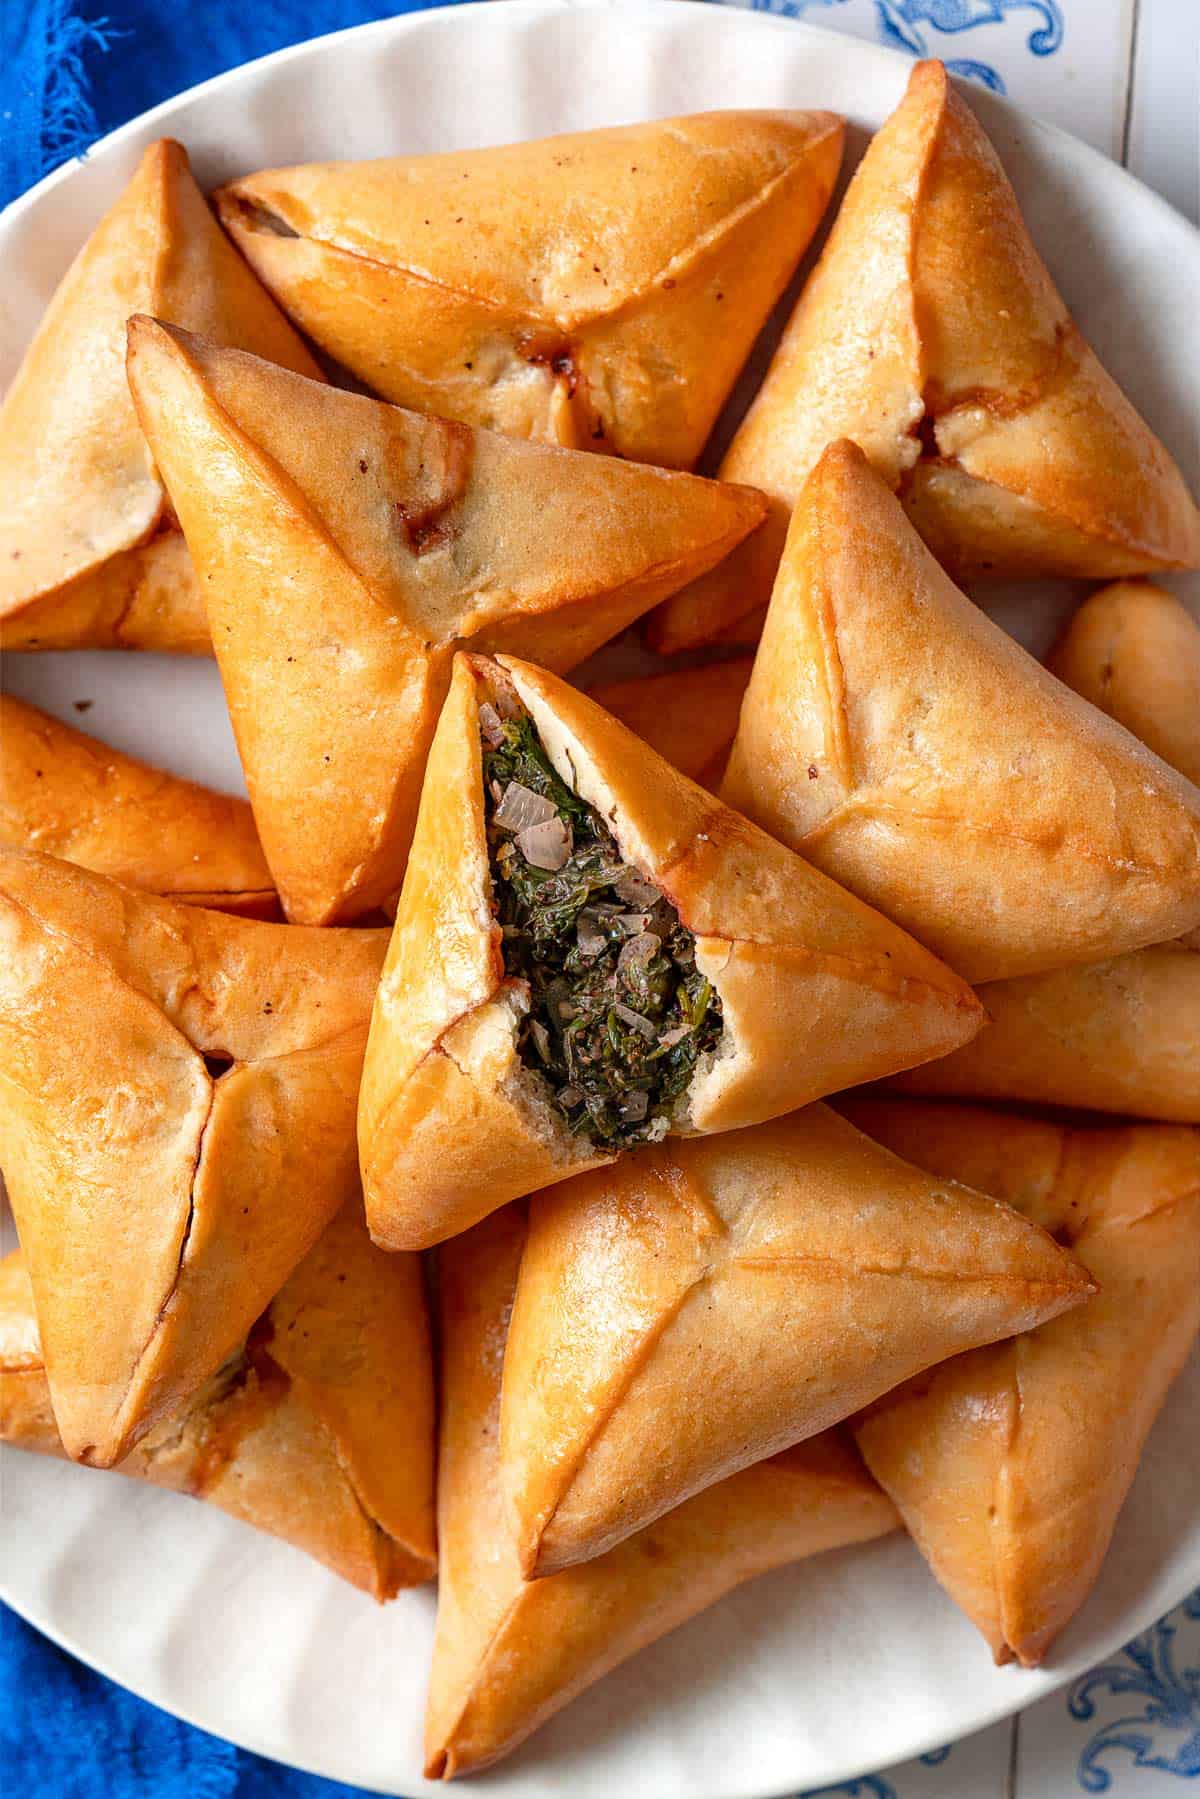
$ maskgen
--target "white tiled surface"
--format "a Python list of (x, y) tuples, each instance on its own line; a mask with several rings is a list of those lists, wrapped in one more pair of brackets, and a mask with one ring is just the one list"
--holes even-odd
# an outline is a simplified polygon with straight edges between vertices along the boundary
[[(747, 0), (766, 9), (950, 61), (982, 63), (989, 85), (1001, 85), (1012, 99), (1119, 159), (1194, 222), (1200, 221), (1200, 0), (941, 0)], [(960, 1743), (941, 1754), (825, 1791), (820, 1799), (1071, 1799), (1071, 1795), (1106, 1793), (1113, 1799), (1200, 1799), (1200, 1594), (1084, 1680), (1008, 1722)]]

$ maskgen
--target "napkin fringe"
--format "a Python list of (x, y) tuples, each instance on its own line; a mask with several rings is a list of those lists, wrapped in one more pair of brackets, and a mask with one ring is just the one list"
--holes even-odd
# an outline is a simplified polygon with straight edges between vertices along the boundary
[(89, 89), (89, 79), (84, 59), (87, 50), (106, 52), (119, 34), (113, 31), (107, 19), (87, 20), (79, 15), (76, 0), (46, 0), (46, 59), (47, 75), (42, 118), (42, 152), (46, 168), (83, 153), (99, 133)]

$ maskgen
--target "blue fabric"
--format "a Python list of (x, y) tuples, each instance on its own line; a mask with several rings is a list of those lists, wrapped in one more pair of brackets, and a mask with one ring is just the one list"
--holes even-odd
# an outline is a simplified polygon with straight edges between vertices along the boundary
[(282, 47), (355, 24), (448, 3), (452, 0), (264, 0), (205, 0), (185, 7), (176, 0), (0, 0), (0, 206), (7, 203), (68, 156), (79, 154), (98, 137), (155, 104), (211, 76)]

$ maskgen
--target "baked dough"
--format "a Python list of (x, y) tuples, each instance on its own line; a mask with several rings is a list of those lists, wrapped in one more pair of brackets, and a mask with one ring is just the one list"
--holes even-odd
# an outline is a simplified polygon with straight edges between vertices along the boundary
[(130, 323), (129, 376), (140, 416), (203, 579), (219, 663), (258, 828), (287, 916), (295, 923), (327, 923), (375, 910), (399, 889), (413, 827), (424, 763), (457, 643), (510, 648), (561, 670), (583, 659), (694, 571), (710, 565), (762, 518), (761, 496), (685, 475), (516, 441), (305, 381), (260, 360), (221, 349), (144, 318)]
[(354, 1113), (368, 1018), (386, 941), (385, 932), (307, 930), (237, 918), (154, 898), (47, 856), (0, 848), (0, 1159), (34, 1289), (55, 1413), (68, 1454), (103, 1467), (122, 1459), (154, 1423), (178, 1410), (222, 1363), (357, 1186)]
[(505, 1356), (501, 1432), (502, 1469), (522, 1570), (534, 1578), (602, 1553), (714, 1482), (834, 1425), (911, 1375), (971, 1347), (1004, 1338), (1079, 1304), (1093, 1290), (1088, 1275), (1046, 1235), (997, 1201), (924, 1174), (885, 1151), (819, 1104), (752, 1130), (655, 1146), (534, 1197)]
[(1200, 940), (1184, 939), (1139, 950), (1107, 961), (983, 986), (977, 991), (990, 1020), (971, 1043), (937, 1062), (893, 1077), (888, 1084), (908, 1093), (997, 1099), (1067, 1106), (1188, 1124), (1200, 1124)]
[(749, 657), (615, 682), (590, 689), (591, 697), (681, 772), (700, 785), (715, 791), (719, 786), (737, 728), (741, 704), (753, 663)]
[(799, 499), (722, 791), (728, 801), (903, 926), (974, 983), (1100, 960), (1184, 933), (1200, 925), (1200, 792), (1117, 724), (1064, 687), (965, 598), (935, 561), (861, 450), (845, 441), (826, 450)]
[(167, 139), (148, 147), (129, 186), (95, 229), (59, 286), (0, 410), (0, 648), (8, 649), (125, 648), (211, 654), (204, 602), (131, 403), (124, 367), (126, 318), (143, 310), (250, 351), (317, 380), (322, 375), (305, 347), (219, 228), (192, 176), (184, 148)]
[(1048, 666), (1058, 677), (1124, 726), (1194, 783), (1200, 783), (1200, 626), (1191, 612), (1172, 594), (1149, 581), (1116, 581), (1092, 595), (1077, 611), (1049, 658)]
[(474, 151), (273, 169), (234, 181), (215, 196), (222, 221), (249, 262), (305, 333), (376, 392), (400, 404), (519, 436), (685, 469), (695, 463), (744, 360), (817, 227), (838, 174), (843, 122), (831, 113), (722, 111)]
[(915, 67), (904, 98), (872, 142), (852, 181), (822, 256), (790, 320), (766, 378), (721, 464), (722, 478), (753, 483), (772, 496), (772, 512), (761, 531), (715, 572), (669, 601), (652, 623), (655, 647), (670, 651), (737, 632), (743, 642), (755, 638), (752, 616), (767, 600), (786, 534), (789, 511), (826, 445), (843, 437), (856, 441), (903, 503), (938, 559), (960, 577), (1113, 576), (1200, 565), (1200, 515), (1172, 459), (1085, 343), (1034, 247), (995, 151), (940, 62)]
[(845, 1103), (846, 1114), (886, 1145), (943, 1178), (968, 1180), (1052, 1231), (1095, 1276), (1100, 1292), (1087, 1306), (1006, 1343), (960, 1357), (888, 1396), (857, 1426), (858, 1443), (941, 1583), (984, 1634), (998, 1660), (1036, 1665), (1083, 1603), (1095, 1583), (1153, 1421), (1200, 1328), (1200, 1132), (1168, 1125), (1079, 1130), (969, 1107), (857, 1098)]
[(486, 842), (479, 709), (491, 683), (503, 684), (527, 710), (557, 771), (610, 822), (625, 859), (665, 894), (696, 939), (696, 967), (718, 990), (725, 1032), (716, 1056), (701, 1060), (677, 1116), (680, 1131), (710, 1132), (738, 1129), (864, 1079), (946, 1052), (972, 1035), (983, 1017), (969, 988), (912, 940), (680, 774), (575, 688), (524, 662), (459, 656), (431, 750), (413, 848), (372, 1022), (359, 1111), (361, 1165), (371, 1234), (386, 1247), (418, 1249), (457, 1233), (507, 1201), (610, 1159), (612, 1152), (570, 1132), (538, 1077), (525, 1070), (516, 1048), (522, 1001), (517, 983), (506, 979)]
[(510, 1537), (498, 1466), (499, 1376), (506, 1324), (524, 1237), (523, 1210), (511, 1206), (446, 1246), (440, 1256), (442, 1411), (439, 1465), (439, 1603), (426, 1727), (426, 1773), (431, 1779), (478, 1771), (512, 1750), (562, 1706), (611, 1669), (752, 1577), (791, 1561), (881, 1536), (896, 1527), (896, 1513), (842, 1439), (832, 1431), (730, 1477), (599, 1559), (547, 1579), (524, 1583)]
[(247, 803), (141, 763), (9, 695), (0, 695), (0, 844), (41, 850), (131, 885), (178, 901), (258, 917), (277, 917), (277, 899)]
[[(436, 1567), (433, 1509), (433, 1380), (421, 1274), (417, 1258), (385, 1255), (370, 1246), (357, 1198), (343, 1208), (256, 1323), (246, 1344), (195, 1394), (185, 1410), (151, 1429), (117, 1471), (205, 1500), (256, 1527), (295, 1545), (380, 1601), (433, 1577)], [(64, 1455), (54, 1420), (27, 1270), (19, 1252), (0, 1262), (0, 1441), (45, 1454)]]
[[(929, 1066), (895, 1078), (890, 1084), (907, 1092), (1050, 1103), (1182, 1123), (1200, 1124), (1200, 932), (1093, 964), (983, 985), (978, 992), (990, 1021), (970, 1044)], [(1069, 685), (1116, 718), (1183, 773), (1200, 772), (1200, 630), (1175, 597), (1147, 582), (1129, 581), (1102, 588), (1078, 611), (1049, 664)]]

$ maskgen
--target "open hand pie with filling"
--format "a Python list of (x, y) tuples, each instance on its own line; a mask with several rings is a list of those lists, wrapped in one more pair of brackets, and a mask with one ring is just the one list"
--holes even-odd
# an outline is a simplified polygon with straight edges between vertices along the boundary
[(982, 1019), (967, 987), (899, 930), (686, 779), (577, 690), (526, 663), (459, 656), (429, 759), (414, 844), (372, 1024), (358, 1116), (367, 1213), (375, 1239), (392, 1247), (422, 1248), (462, 1229), (502, 1203), (674, 1131), (709, 1133), (746, 1126), (863, 1078), (860, 1069), (907, 1066), (968, 1039)]

